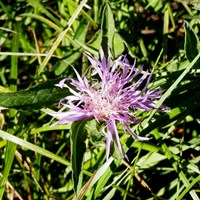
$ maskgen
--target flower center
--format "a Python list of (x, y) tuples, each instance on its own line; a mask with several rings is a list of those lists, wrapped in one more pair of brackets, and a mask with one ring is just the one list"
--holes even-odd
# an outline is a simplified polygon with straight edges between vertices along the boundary
[(85, 95), (85, 103), (86, 101), (84, 108), (93, 113), (94, 117), (99, 121), (107, 121), (111, 116), (115, 116), (119, 114), (123, 114), (124, 110), (125, 112), (125, 107), (123, 103), (122, 102), (122, 98), (119, 91), (115, 90), (117, 88), (115, 87), (107, 87), (106, 89), (104, 88), (102, 89), (101, 87), (99, 90), (95, 90), (93, 89)]

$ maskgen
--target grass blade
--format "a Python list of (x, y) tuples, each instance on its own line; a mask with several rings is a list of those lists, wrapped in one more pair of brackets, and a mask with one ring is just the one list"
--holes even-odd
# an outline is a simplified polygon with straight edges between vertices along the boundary
[[(0, 182), (0, 200), (1, 198), (2, 200), (5, 189), (5, 185), (8, 178), (13, 161), (15, 153), (16, 146), (17, 145), (10, 142), (9, 141), (6, 145), (5, 162), (5, 164), (3, 172), (3, 176)], [(11, 59), (11, 69), (10, 73), (11, 79), (10, 89), (13, 91), (17, 91), (17, 86), (18, 68), (18, 57), (16, 56), (12, 56)], [(21, 23), (16, 23), (15, 28), (16, 33), (14, 33), (12, 40), (12, 50), (13, 52), (17, 52), (19, 48), (19, 39), (20, 29)], [(16, 110), (12, 109), (10, 110), (9, 111), (9, 117), (10, 119), (14, 117), (16, 114)], [(14, 133), (14, 129), (11, 129), (11, 126), (10, 129), (12, 133)]]
[(7, 140), (11, 142), (19, 145), (33, 151), (38, 153), (46, 157), (48, 157), (48, 158), (56, 161), (67, 166), (71, 166), (70, 162), (55, 154), (36, 145), (30, 143), (15, 136), (4, 131), (0, 130), (0, 137), (1, 137), (5, 140)]
[(60, 43), (63, 39), (72, 25), (75, 20), (81, 11), (82, 9), (85, 5), (87, 1), (88, 0), (83, 0), (76, 10), (72, 16), (69, 20), (68, 25), (66, 29), (60, 33), (58, 37), (52, 46), (52, 47), (49, 52), (47, 56), (45, 58), (41, 64), (38, 69), (38, 76), (42, 73), (46, 65), (52, 56), (54, 52), (59, 45)]

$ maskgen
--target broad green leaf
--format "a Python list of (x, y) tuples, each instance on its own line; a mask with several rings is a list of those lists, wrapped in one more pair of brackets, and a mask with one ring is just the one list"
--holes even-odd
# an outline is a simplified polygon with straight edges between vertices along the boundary
[(124, 43), (122, 38), (118, 33), (114, 33), (113, 48), (114, 52), (114, 56), (117, 57), (121, 54), (122, 54), (125, 49)]
[[(186, 20), (185, 22), (185, 27), (184, 25), (185, 31), (185, 42), (184, 46), (187, 58), (191, 63), (193, 59), (198, 55), (200, 48), (200, 43), (198, 37), (191, 26), (190, 25)], [(196, 64), (195, 65), (195, 66), (199, 66), (200, 62), (199, 59)]]
[(124, 50), (125, 49), (124, 44), (124, 42), (120, 35), (117, 33), (115, 33), (115, 23), (112, 11), (108, 3), (106, 3), (104, 7), (103, 14), (103, 19), (101, 27), (102, 34), (101, 45), (107, 57), (108, 52), (107, 52), (109, 47), (113, 52), (115, 57), (119, 56)]
[(18, 92), (2, 93), (0, 95), (0, 106), (3, 107), (8, 108), (23, 109), (23, 110), (30, 109), (28, 110), (35, 109), (39, 109), (57, 102), (58, 103), (60, 99), (68, 95), (69, 91), (66, 89), (62, 89), (58, 87), (54, 86), (62, 79), (55, 79), (43, 83), (26, 90), (22, 90)]
[(89, 40), (88, 46), (92, 48), (97, 49), (99, 51), (101, 45), (102, 39), (102, 34), (103, 34), (102, 30), (100, 30), (96, 32), (94, 36), (91, 40), (90, 42)]
[(86, 38), (86, 36), (88, 29), (88, 23), (84, 20), (82, 20), (79, 25), (77, 29), (76, 30), (74, 38), (81, 42), (82, 43), (84, 43)]
[(108, 3), (106, 3), (103, 12), (103, 16), (102, 27), (101, 27), (103, 32), (102, 41), (102, 47), (107, 58), (108, 52), (108, 48), (113, 49), (113, 41), (115, 29), (115, 24), (113, 16), (112, 11)]
[(58, 76), (62, 74), (66, 69), (67, 71), (67, 67), (72, 63), (73, 63), (81, 56), (82, 52), (81, 48), (75, 48), (71, 51), (66, 53), (65, 56), (65, 60), (68, 62), (63, 62), (63, 60), (59, 62), (58, 61), (54, 67), (54, 71), (56, 76)]
[(71, 128), (71, 157), (72, 173), (74, 188), (76, 194), (78, 194), (82, 186), (83, 173), (82, 166), (84, 165), (82, 165), (84, 154), (86, 150), (86, 146), (85, 142), (87, 135), (87, 133), (85, 127), (86, 121), (84, 120), (81, 121), (73, 122)]
[(102, 137), (103, 137), (102, 132), (97, 129), (97, 124), (96, 120), (90, 120), (86, 123), (88, 124), (86, 125), (89, 136), (91, 140), (91, 142), (95, 142), (94, 143), (101, 141)]

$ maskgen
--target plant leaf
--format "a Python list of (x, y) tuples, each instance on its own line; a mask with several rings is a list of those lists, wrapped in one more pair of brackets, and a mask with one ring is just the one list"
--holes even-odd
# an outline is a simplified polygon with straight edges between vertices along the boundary
[(13, 143), (21, 146), (22, 147), (26, 148), (30, 150), (38, 153), (48, 158), (56, 161), (67, 166), (71, 166), (70, 165), (69, 161), (68, 161), (61, 157), (43, 148), (26, 141), (7, 132), (0, 130), (0, 137)]
[[(76, 45), (72, 51), (66, 52), (65, 56), (64, 57), (67, 62), (67, 63), (62, 60), (60, 61), (62, 62), (57, 62), (57, 63), (54, 67), (55, 74), (56, 76), (60, 75), (66, 70), (69, 65), (74, 63), (75, 61), (79, 59), (82, 54), (82, 50), (83, 51), (80, 44), (79, 43), (75, 43)], [(89, 24), (82, 20), (82, 21), (77, 29), (74, 37), (74, 41), (76, 41), (78, 40), (79, 42), (84, 44), (85, 42), (88, 26), (88, 25)]]
[[(92, 189), (92, 188), (95, 184), (96, 183), (101, 179), (104, 179), (99, 182), (101, 182), (100, 184), (100, 188), (102, 188), (101, 186), (104, 184), (106, 184), (107, 180), (105, 182), (104, 176), (106, 177), (110, 177), (112, 174), (113, 173), (110, 167), (110, 166), (113, 162), (113, 158), (111, 157), (93, 174), (93, 175), (84, 186), (80, 192), (77, 198), (76, 199), (76, 200), (78, 199), (82, 199), (83, 197), (87, 192), (88, 191)], [(75, 200), (74, 198), (73, 200)]]
[(62, 79), (55, 79), (43, 83), (33, 87), (29, 89), (18, 91), (20, 92), (1, 93), (0, 96), (0, 105), (1, 107), (27, 110), (35, 109), (39, 109), (52, 104), (52, 103), (59, 102), (60, 99), (68, 95), (69, 91), (65, 89), (61, 89), (61, 88), (55, 86), (56, 83), (60, 83), (58, 82)]
[(82, 186), (83, 171), (82, 168), (83, 157), (86, 150), (86, 146), (85, 142), (87, 135), (85, 127), (86, 121), (87, 120), (83, 120), (81, 121), (73, 122), (71, 128), (71, 157), (72, 173), (74, 188), (75, 193), (78, 194)]
[[(184, 25), (185, 31), (185, 42), (184, 46), (186, 53), (186, 55), (189, 61), (192, 62), (194, 58), (198, 55), (200, 46), (200, 43), (198, 38), (196, 34), (193, 29), (187, 21), (185, 21), (185, 27)], [(198, 60), (195, 65), (195, 66), (199, 66), (200, 62), (200, 60)]]
[(102, 47), (107, 58), (108, 51), (108, 48), (112, 49), (113, 45), (113, 40), (115, 29), (115, 24), (113, 16), (112, 11), (108, 3), (106, 3), (103, 11), (103, 15), (102, 28), (103, 33), (102, 40)]
[(114, 33), (114, 37), (113, 44), (114, 45), (113, 48), (114, 52), (114, 56), (117, 57), (121, 54), (122, 54), (125, 49), (124, 43), (122, 38), (118, 33)]

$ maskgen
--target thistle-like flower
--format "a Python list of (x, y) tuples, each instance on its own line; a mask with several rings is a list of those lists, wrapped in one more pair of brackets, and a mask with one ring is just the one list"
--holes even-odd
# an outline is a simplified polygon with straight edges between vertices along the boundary
[[(62, 112), (47, 113), (59, 119), (55, 124), (63, 124), (80, 120), (95, 118), (98, 122), (104, 122), (104, 127), (102, 133), (106, 139), (106, 158), (108, 159), (110, 152), (110, 145), (113, 140), (116, 144), (120, 152), (123, 157), (127, 158), (127, 157), (121, 145), (117, 129), (117, 123), (121, 123), (125, 130), (129, 132), (135, 139), (140, 141), (149, 140), (149, 138), (137, 136), (131, 129), (129, 125), (138, 123), (139, 121), (136, 116), (136, 110), (147, 111), (152, 110), (163, 92), (158, 89), (160, 88), (155, 88), (151, 90), (146, 90), (151, 78), (151, 74), (147, 71), (142, 74), (143, 70), (142, 66), (139, 70), (135, 68), (135, 65), (130, 65), (124, 54), (112, 62), (110, 56), (106, 58), (102, 49), (100, 51), (100, 60), (97, 60), (89, 54), (86, 55), (94, 69), (91, 75), (92, 79), (91, 84), (86, 77), (82, 78), (74, 68), (77, 77), (77, 81), (71, 78), (66, 78), (55, 85), (61, 88), (67, 88), (71, 93), (71, 95), (61, 99), (60, 103), (69, 110)], [(134, 82), (132, 82), (134, 78), (139, 75), (141, 76)], [(71, 87), (65, 83), (68, 81), (70, 82)], [(143, 83), (146, 80), (145, 84)]]

